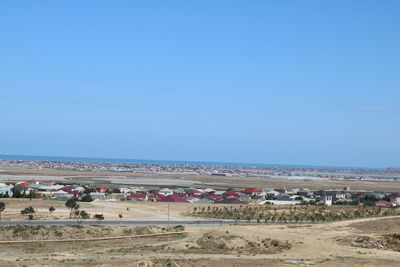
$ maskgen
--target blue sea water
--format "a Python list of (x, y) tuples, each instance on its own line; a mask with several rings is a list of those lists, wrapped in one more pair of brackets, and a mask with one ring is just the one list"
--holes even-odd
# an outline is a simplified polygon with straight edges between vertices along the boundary
[(240, 163), (218, 162), (196, 161), (185, 161), (163, 160), (154, 160), (132, 159), (101, 158), (81, 157), (73, 157), (51, 156), (43, 156), (21, 155), (0, 155), (0, 160), (15, 160), (38, 161), (49, 161), (72, 162), (114, 163), (128, 163), (151, 164), (160, 164), (183, 165), (195, 165), (218, 166), (249, 166), (266, 167), (289, 168), (301, 168), (324, 169), (360, 169), (379, 170), (376, 168), (360, 168), (356, 167), (322, 166), (298, 165), (272, 164), (256, 163)]

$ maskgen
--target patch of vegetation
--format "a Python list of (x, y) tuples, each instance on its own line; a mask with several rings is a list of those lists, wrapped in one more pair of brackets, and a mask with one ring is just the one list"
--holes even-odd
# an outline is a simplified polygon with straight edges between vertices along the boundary
[(388, 250), (391, 250), (400, 252), (400, 234), (394, 233), (396, 234), (390, 234), (377, 237), (365, 236), (359, 236), (354, 238), (348, 239), (342, 239), (338, 240), (340, 243), (356, 247), (368, 248)]
[(324, 206), (290, 206), (277, 208), (272, 205), (261, 205), (257, 206), (245, 205), (238, 206), (220, 207), (216, 206), (200, 207), (202, 208), (196, 207), (188, 215), (193, 216), (209, 218), (223, 219), (244, 220), (271, 223), (278, 222), (282, 223), (287, 222), (295, 223), (308, 222), (322, 222), (337, 221), (361, 218), (380, 217), (399, 215), (400, 211), (393, 209), (383, 209), (375, 207), (365, 206), (334, 206), (330, 207)]
[(277, 240), (269, 238), (263, 238), (265, 239), (258, 238), (255, 240), (249, 240), (243, 237), (232, 235), (226, 233), (222, 234), (214, 232), (210, 232), (205, 234), (200, 238), (195, 241), (195, 243), (186, 243), (186, 251), (192, 253), (211, 253), (224, 254), (237, 253), (260, 254), (264, 254), (277, 253), (283, 250), (291, 249), (291, 245), (288, 241), (284, 242)]

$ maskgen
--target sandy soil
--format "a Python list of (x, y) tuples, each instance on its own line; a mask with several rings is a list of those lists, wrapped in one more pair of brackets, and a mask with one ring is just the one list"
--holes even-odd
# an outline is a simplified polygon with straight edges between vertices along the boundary
[[(124, 240), (81, 242), (70, 244), (39, 244), (35, 246), (22, 244), (14, 245), (0, 245), (0, 266), (20, 266), (26, 264), (33, 266), (52, 266), (56, 265), (67, 266), (113, 266), (120, 264), (131, 266), (190, 266), (240, 266), (245, 263), (250, 266), (291, 266), (295, 265), (336, 266), (341, 263), (350, 266), (400, 266), (400, 253), (388, 250), (372, 249), (353, 247), (344, 245), (337, 241), (340, 239), (372, 234), (365, 225), (389, 225), (395, 231), (399, 228), (395, 221), (400, 222), (400, 218), (374, 218), (314, 225), (260, 225), (238, 226), (208, 227), (192, 227), (185, 229), (192, 232), (183, 237), (172, 238), (164, 237)], [(203, 251), (193, 251), (186, 244), (194, 244), (205, 235), (219, 236), (226, 235), (233, 236), (227, 244), (230, 250), (223, 253), (217, 250)], [(239, 249), (236, 243), (245, 240), (255, 243), (266, 238), (276, 240), (282, 244), (290, 243), (290, 248), (286, 249), (260, 252), (256, 250), (250, 251)], [(373, 234), (384, 232), (388, 230), (375, 228)], [(231, 239), (233, 244), (228, 244)]]
[[(119, 220), (119, 213), (123, 216), (122, 220), (168, 220), (168, 210), (170, 214), (170, 220), (184, 220), (189, 218), (180, 215), (194, 207), (189, 203), (170, 203), (168, 208), (168, 203), (158, 202), (145, 202), (123, 201), (114, 202), (98, 201), (94, 201), (92, 202), (78, 202), (81, 208), (93, 216), (95, 214), (103, 214), (106, 221), (107, 220)], [(65, 205), (65, 201), (36, 200), (21, 199), (0, 199), (0, 200), (6, 204), (6, 208), (2, 215), (2, 221), (19, 220), (23, 220), (27, 219), (27, 215), (21, 215), (20, 213), (22, 209), (32, 206), (37, 211), (34, 215), (34, 219), (38, 220), (57, 219), (55, 220), (69, 219), (69, 210)], [(55, 208), (54, 212), (50, 215), (49, 208), (51, 206)]]

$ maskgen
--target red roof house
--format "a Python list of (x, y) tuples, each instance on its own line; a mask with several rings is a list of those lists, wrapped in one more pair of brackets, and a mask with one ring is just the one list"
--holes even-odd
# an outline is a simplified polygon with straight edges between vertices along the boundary
[(92, 187), (94, 188), (93, 189), (98, 192), (106, 192), (109, 188), (107, 186), (103, 185), (96, 185)]
[(28, 189), (29, 187), (30, 186), (26, 183), (20, 182), (22, 183), (18, 183), (14, 186), (18, 189)]
[(73, 195), (77, 195), (81, 192), (77, 190), (71, 190), (69, 191), (68, 192), (68, 193)]
[(167, 196), (159, 200), (159, 202), (182, 202), (186, 203), (189, 202), (185, 199), (176, 195), (170, 195), (168, 196)]
[(132, 193), (130, 194), (130, 198), (131, 200), (140, 201), (146, 201), (148, 200), (148, 196), (147, 193)]
[(243, 192), (247, 194), (249, 194), (260, 193), (261, 191), (257, 189), (253, 188), (245, 188)]
[(69, 192), (75, 189), (73, 186), (65, 186), (59, 189), (66, 192)]
[(375, 206), (378, 207), (391, 207), (392, 205), (390, 201), (381, 200), (376, 202), (375, 201)]
[(227, 198), (233, 197), (234, 198), (238, 198), (240, 197), (240, 193), (231, 191), (228, 191), (224, 193), (223, 196)]
[(200, 195), (203, 193), (201, 191), (194, 189), (186, 191), (187, 194), (196, 195)]

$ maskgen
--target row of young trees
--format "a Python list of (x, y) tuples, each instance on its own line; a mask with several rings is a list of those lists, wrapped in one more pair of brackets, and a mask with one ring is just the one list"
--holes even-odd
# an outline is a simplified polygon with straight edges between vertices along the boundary
[[(70, 214), (69, 218), (71, 219), (74, 217), (77, 221), (79, 225), (83, 220), (91, 219), (90, 218), (90, 214), (83, 210), (81, 210), (79, 205), (76, 201), (75, 199), (71, 198), (65, 204), (66, 207), (70, 209)], [(31, 206), (28, 207), (23, 209), (22, 209), (20, 213), (22, 215), (27, 215), (27, 216), (29, 220), (33, 220), (33, 216), (36, 212), (36, 210)], [(96, 214), (92, 217), (100, 224), (101, 221), (105, 219), (103, 214)], [(0, 202), (0, 222), (1, 220), (1, 216), (6, 207), (6, 205), (4, 202)], [(48, 209), (50, 213), (51, 215), (56, 209), (52, 206)], [(120, 219), (122, 219), (122, 215), (119, 215)]]
[[(70, 214), (69, 216), (70, 220), (73, 216), (77, 221), (79, 225), (83, 220), (91, 219), (90, 218), (90, 214), (85, 211), (80, 209), (80, 205), (77, 203), (76, 199), (72, 198), (67, 201), (66, 200), (65, 206), (70, 209)], [(104, 220), (104, 215), (102, 214), (96, 214), (92, 217), (100, 224), (101, 221)]]
[(296, 207), (296, 206), (283, 209), (279, 209), (268, 206), (254, 207), (241, 205), (240, 207), (200, 207), (202, 208), (195, 207), (190, 215), (202, 217), (223, 219), (246, 220), (254, 220), (268, 222), (318, 222), (335, 221), (351, 219), (384, 216), (390, 216), (400, 214), (396, 209), (384, 209), (373, 207), (362, 206), (354, 207), (328, 207), (324, 206), (320, 207)]

